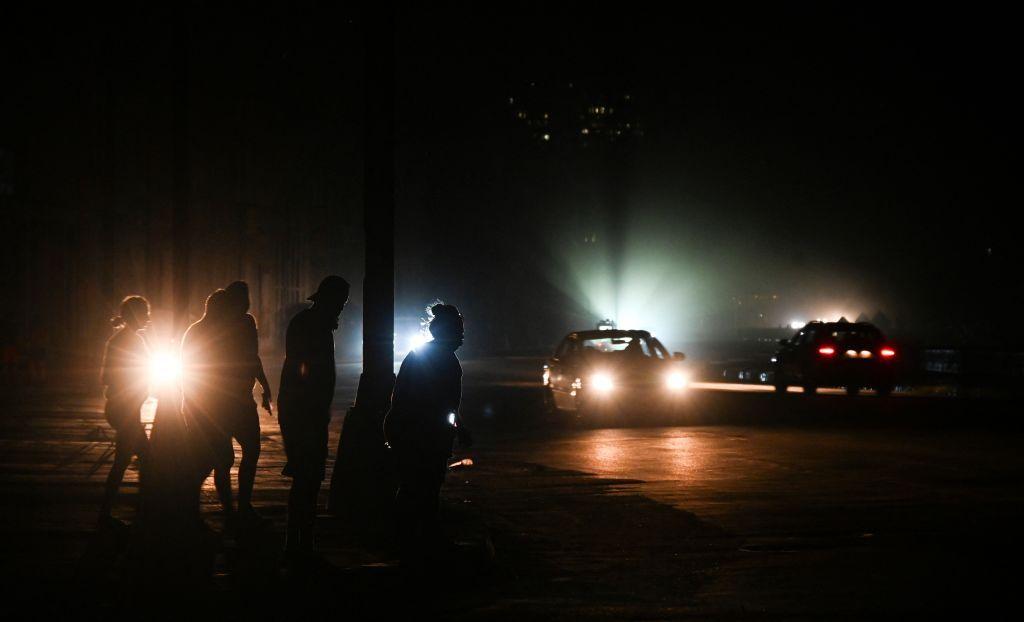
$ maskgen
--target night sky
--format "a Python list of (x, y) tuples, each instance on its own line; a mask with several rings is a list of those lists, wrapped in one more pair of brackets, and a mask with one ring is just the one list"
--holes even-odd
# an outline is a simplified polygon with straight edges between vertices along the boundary
[[(627, 200), (631, 228), (658, 233), (665, 260), (697, 275), (694, 296), (726, 300), (731, 293), (777, 292), (817, 309), (829, 298), (870, 315), (879, 310), (940, 331), (957, 322), (1000, 322), (996, 316), (1019, 310), (1020, 294), (1012, 279), (1021, 258), (1006, 220), (1012, 176), (1011, 143), (1018, 127), (1009, 26), (1005, 15), (829, 3), (822, 5), (688, 7), (673, 16), (654, 6), (602, 13), (578, 7), (559, 10), (522, 8), (513, 15), (468, 14), (454, 11), (409, 16), (400, 27), (403, 106), (422, 141), (407, 148), (432, 154), (458, 152), (464, 157), (424, 159), (434, 165), (413, 175), (470, 185), (512, 150), (493, 127), (493, 101), (529, 89), (528, 83), (572, 82), (606, 92), (631, 91), (647, 131), (635, 149)], [(457, 220), (490, 219), (472, 207), (453, 203), (444, 221), (457, 231)], [(571, 195), (573, 179), (562, 178), (557, 189)], [(546, 206), (534, 215), (541, 224), (556, 206)], [(529, 242), (509, 250), (532, 253)], [(484, 205), (505, 191), (492, 189)]]
[[(700, 338), (700, 319), (728, 313), (731, 299), (757, 293), (778, 294), (786, 304), (780, 313), (809, 319), (832, 308), (871, 315), (878, 310), (937, 340), (968, 332), (980, 339), (1011, 326), (1022, 305), (1015, 274), (1021, 258), (1009, 220), (1017, 106), (1009, 15), (986, 11), (916, 10), (848, 3), (686, 6), (669, 14), (663, 4), (607, 8), (588, 3), (556, 9), (544, 4), (468, 5), (400, 11), (397, 28), (397, 313), (416, 314), (434, 296), (453, 301), (487, 330), (492, 346), (510, 340), (496, 324), (539, 344), (576, 324), (632, 305), (653, 310), (649, 322), (672, 341)], [(360, 219), (361, 36), (359, 11), (309, 3), (287, 10), (230, 11), (192, 2), (185, 10), (189, 34), (197, 150), (239, 149), (260, 154), (256, 178), (281, 177), (280, 187), (249, 185), (254, 197), (317, 180), (331, 225), (357, 232)], [(125, 93), (144, 93), (149, 105), (171, 92), (174, 11), (145, 8), (95, 14), (23, 13), (5, 24), (9, 83), (3, 98), (3, 144), (34, 142), (34, 129), (75, 124), (64, 100), (77, 72), (111, 71)], [(633, 118), (644, 130), (624, 147), (583, 147), (562, 128), (543, 144), (513, 119), (509, 98), (576, 102), (631, 96)], [(33, 172), (33, 181), (73, 194), (78, 183), (66, 180), (71, 165)], [(595, 255), (580, 240), (601, 231), (600, 275), (576, 269)], [(328, 256), (358, 281), (357, 243)], [(81, 142), (63, 146), (51, 134), (45, 157), (72, 161)], [(126, 97), (116, 120), (149, 113)], [(218, 188), (219, 169), (203, 169), (200, 182)], [(228, 129), (217, 119), (225, 109), (243, 121)], [(236, 115), (238, 99), (257, 102), (247, 115)]]

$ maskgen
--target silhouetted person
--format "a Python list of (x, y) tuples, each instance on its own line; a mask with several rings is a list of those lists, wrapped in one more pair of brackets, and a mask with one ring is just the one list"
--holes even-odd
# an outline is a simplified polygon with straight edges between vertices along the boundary
[(230, 366), (231, 309), (226, 291), (218, 288), (207, 299), (203, 317), (189, 327), (182, 338), (181, 353), (183, 402), (186, 413), (196, 429), (195, 441), (200, 444), (196, 451), (200, 464), (196, 466), (204, 475), (213, 470), (215, 474), (215, 485), (226, 517), (230, 522), (234, 517), (229, 474), (234, 455), (230, 432), (232, 413), (239, 408), (232, 401), (231, 383), (233, 379)]
[[(259, 417), (253, 397), (253, 384), (258, 381), (262, 388), (262, 406), (271, 413), (271, 391), (259, 353), (258, 331), (255, 319), (248, 313), (250, 301), (248, 284), (237, 280), (225, 288), (227, 315), (225, 338), (226, 369), (228, 376), (225, 386), (225, 410), (219, 414), (223, 433), (220, 441), (230, 447), (232, 437), (238, 440), (242, 453), (238, 474), (238, 512), (242, 518), (260, 520), (261, 516), (252, 508), (251, 501), (260, 449), (260, 428)], [(215, 470), (215, 484), (222, 498), (231, 498), (230, 469), (233, 459), (233, 448), (230, 462), (220, 463)]]
[(125, 472), (134, 455), (144, 459), (148, 451), (148, 442), (139, 409), (149, 396), (149, 351), (145, 341), (139, 332), (147, 327), (150, 321), (150, 309), (148, 301), (140, 296), (127, 296), (120, 304), (119, 315), (111, 320), (116, 330), (106, 343), (101, 375), (102, 382), (105, 386), (105, 417), (116, 433), (113, 464), (106, 480), (104, 496), (100, 511), (100, 526), (112, 523), (111, 510)]
[(312, 306), (299, 312), (289, 323), (286, 334), (286, 358), (282, 371), (278, 402), (280, 426), (287, 456), (283, 474), (292, 478), (286, 540), (286, 554), (293, 561), (314, 553), (313, 530), (319, 491), (324, 478), (328, 445), (328, 427), (335, 386), (334, 332), (349, 295), (349, 284), (339, 276), (327, 276), (320, 284), (316, 293), (308, 298), (313, 301)]
[(468, 445), (470, 440), (459, 414), (461, 398), (462, 369), (455, 352), (464, 342), (464, 320), (455, 306), (438, 303), (430, 309), (431, 319), (429, 327), (433, 340), (409, 353), (403, 362), (396, 381), (390, 410), (385, 419), (385, 436), (395, 455), (399, 478), (399, 488), (396, 498), (401, 543), (404, 558), (419, 557), (441, 543), (437, 522), (439, 496), (452, 452), (453, 441), (458, 434), (461, 443)]
[(640, 339), (633, 337), (623, 352), (628, 356), (635, 357), (641, 357), (645, 356), (641, 344)]
[[(131, 568), (136, 583), (131, 591), (136, 602), (150, 611), (163, 611), (186, 602), (209, 580), (218, 539), (207, 527), (200, 514), (200, 498), (202, 486), (214, 463), (210, 439), (215, 436), (215, 416), (223, 399), (215, 389), (224, 383), (223, 365), (217, 355), (220, 335), (226, 317), (223, 290), (208, 297), (204, 318), (191, 326), (182, 338), (180, 374), (170, 367), (155, 380), (151, 389), (158, 399), (150, 440), (149, 452), (140, 475), (143, 498), (143, 519), (130, 555), (136, 565)], [(187, 400), (182, 390), (188, 386)]]

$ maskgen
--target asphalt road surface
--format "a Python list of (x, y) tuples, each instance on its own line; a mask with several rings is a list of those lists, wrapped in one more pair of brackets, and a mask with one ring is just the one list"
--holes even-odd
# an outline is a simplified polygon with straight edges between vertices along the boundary
[[(488, 460), (530, 463), (619, 482), (607, 489), (607, 495), (639, 495), (695, 519), (719, 534), (726, 553), (691, 596), (703, 611), (833, 615), (918, 610), (938, 612), (997, 608), (1011, 600), (1021, 572), (1012, 566), (1023, 550), (1015, 533), (1024, 518), (1024, 460), (1015, 404), (908, 396), (846, 396), (837, 390), (813, 397), (796, 394), (777, 396), (759, 386), (701, 383), (692, 388), (682, 426), (644, 417), (608, 422), (572, 422), (538, 414), (540, 360), (515, 360), (467, 363), (466, 413), (478, 416), (488, 435), (475, 451), (478, 465)], [(613, 534), (627, 542), (622, 555), (629, 556), (630, 534)]]
[[(666, 618), (691, 616), (777, 618), (873, 618), (882, 613), (925, 610), (934, 614), (991, 611), (1013, 601), (1021, 576), (1018, 528), (1024, 523), (1024, 458), (1016, 403), (907, 396), (777, 395), (743, 386), (702, 384), (690, 390), (684, 411), (673, 419), (651, 416), (584, 422), (543, 412), (538, 359), (511, 358), (465, 362), (464, 413), (476, 436), (476, 446), (456, 456), (473, 458), (474, 466), (451, 472), (446, 490), (449, 507), (468, 508), (486, 528), (504, 578), (477, 595), (465, 618)], [(0, 421), (0, 488), (4, 494), (0, 536), (6, 576), (35, 590), (61, 590), (81, 572), (80, 560), (89, 547), (102, 481), (109, 466), (111, 444), (98, 396), (44, 392), (21, 403)], [(284, 455), (275, 419), (262, 414), (263, 448), (254, 501), (278, 532), (283, 528), (288, 481), (280, 475)], [(354, 396), (358, 367), (342, 365), (331, 437), (332, 455), (346, 406)], [(368, 553), (343, 548), (332, 551), (334, 563), (346, 566), (387, 562)], [(131, 521), (137, 473), (130, 469), (118, 514)], [(217, 528), (217, 502), (210, 480), (203, 491), (204, 517)], [(266, 547), (279, 551), (277, 535)]]

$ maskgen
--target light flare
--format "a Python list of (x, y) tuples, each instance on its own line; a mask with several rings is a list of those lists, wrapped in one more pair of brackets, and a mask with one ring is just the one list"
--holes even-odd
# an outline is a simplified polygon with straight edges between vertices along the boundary
[(151, 354), (149, 365), (150, 383), (151, 387), (158, 387), (165, 386), (180, 380), (181, 376), (181, 363), (180, 358), (169, 351), (165, 350), (161, 350)]
[(686, 389), (689, 385), (689, 378), (686, 373), (679, 371), (674, 371), (666, 375), (666, 384), (669, 389), (675, 391), (680, 391)]

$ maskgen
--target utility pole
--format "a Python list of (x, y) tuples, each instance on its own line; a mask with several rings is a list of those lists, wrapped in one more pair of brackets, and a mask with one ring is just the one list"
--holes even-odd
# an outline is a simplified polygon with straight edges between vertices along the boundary
[(172, 225), (171, 229), (172, 243), (172, 260), (173, 338), (177, 342), (190, 323), (189, 306), (190, 300), (189, 259), (190, 233), (189, 229), (190, 177), (189, 144), (189, 70), (188, 26), (185, 14), (177, 15), (174, 50), (176, 56), (173, 60), (175, 67), (172, 99)]
[(366, 12), (363, 24), (364, 50), (364, 188), (365, 276), (363, 286), (363, 366), (354, 406), (345, 417), (330, 488), (329, 511), (373, 522), (393, 499), (394, 481), (383, 439), (383, 422), (394, 381), (394, 320), (395, 96), (395, 20), (393, 7), (387, 6)]

